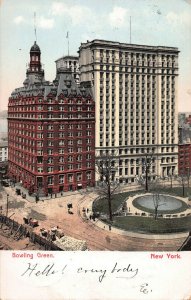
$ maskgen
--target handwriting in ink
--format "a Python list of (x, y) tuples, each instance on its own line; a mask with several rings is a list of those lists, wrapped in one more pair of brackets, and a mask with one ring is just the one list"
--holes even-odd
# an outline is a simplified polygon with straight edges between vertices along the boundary
[[(131, 264), (127, 264), (126, 266), (121, 266), (119, 267), (117, 261), (114, 266), (111, 268), (89, 268), (79, 267), (76, 269), (76, 273), (82, 275), (97, 274), (99, 282), (101, 283), (106, 277), (113, 276), (116, 278), (120, 278), (131, 279), (135, 277), (138, 273), (138, 268), (134, 268)], [(54, 263), (50, 264), (46, 265), (48, 266), (43, 267), (37, 263), (35, 264), (28, 263), (28, 265), (26, 269), (21, 275), (21, 276), (25, 276), (32, 277), (32, 276), (39, 277), (46, 277), (57, 274), (57, 273), (62, 275), (66, 274), (68, 267), (67, 265), (63, 266), (62, 269), (56, 268)]]
[[(22, 275), (21, 273), (21, 276), (28, 275), (30, 277), (31, 275), (40, 276), (48, 276), (53, 275), (59, 272), (59, 271), (54, 269), (54, 263), (50, 264), (49, 264), (44, 268), (42, 269), (44, 270), (39, 270), (38, 267), (38, 263), (37, 263), (33, 265), (30, 263), (28, 263), (28, 267)], [(64, 273), (64, 269), (67, 267), (65, 265), (62, 270), (62, 274)]]
[(148, 283), (143, 283), (145, 284), (142, 284), (140, 288), (140, 292), (142, 292), (144, 294), (149, 294), (147, 293), (151, 292), (153, 291), (149, 289), (149, 287)]

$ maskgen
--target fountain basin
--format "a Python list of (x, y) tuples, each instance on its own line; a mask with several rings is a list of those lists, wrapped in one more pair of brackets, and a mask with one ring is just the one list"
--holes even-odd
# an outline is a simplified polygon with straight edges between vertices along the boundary
[(188, 208), (186, 203), (182, 200), (170, 195), (162, 194), (148, 194), (144, 195), (136, 196), (132, 202), (133, 206), (141, 210), (148, 212), (154, 212), (156, 206), (156, 202), (158, 204), (158, 208), (157, 209), (159, 213), (176, 213), (185, 211)]

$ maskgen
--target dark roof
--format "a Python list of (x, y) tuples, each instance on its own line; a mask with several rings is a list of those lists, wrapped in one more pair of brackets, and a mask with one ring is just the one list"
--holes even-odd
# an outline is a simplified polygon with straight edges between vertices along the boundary
[(33, 46), (31, 47), (30, 52), (34, 52), (32, 51), (36, 52), (40, 52), (40, 48), (36, 43), (36, 41), (35, 41)]

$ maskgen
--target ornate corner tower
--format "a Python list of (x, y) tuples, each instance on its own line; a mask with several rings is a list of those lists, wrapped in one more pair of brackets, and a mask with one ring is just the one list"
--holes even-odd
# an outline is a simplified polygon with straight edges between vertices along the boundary
[(36, 44), (36, 40), (30, 50), (30, 60), (29, 67), (26, 72), (27, 78), (24, 83), (25, 84), (32, 84), (41, 83), (43, 80), (44, 82), (44, 70), (42, 69), (41, 60), (41, 54), (40, 47)]

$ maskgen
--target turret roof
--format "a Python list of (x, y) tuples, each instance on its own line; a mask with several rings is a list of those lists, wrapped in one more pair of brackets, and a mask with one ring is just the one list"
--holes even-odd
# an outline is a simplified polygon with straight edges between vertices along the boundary
[(31, 47), (30, 52), (36, 51), (34, 52), (40, 52), (40, 48), (36, 43), (36, 41), (35, 41), (33, 46)]

